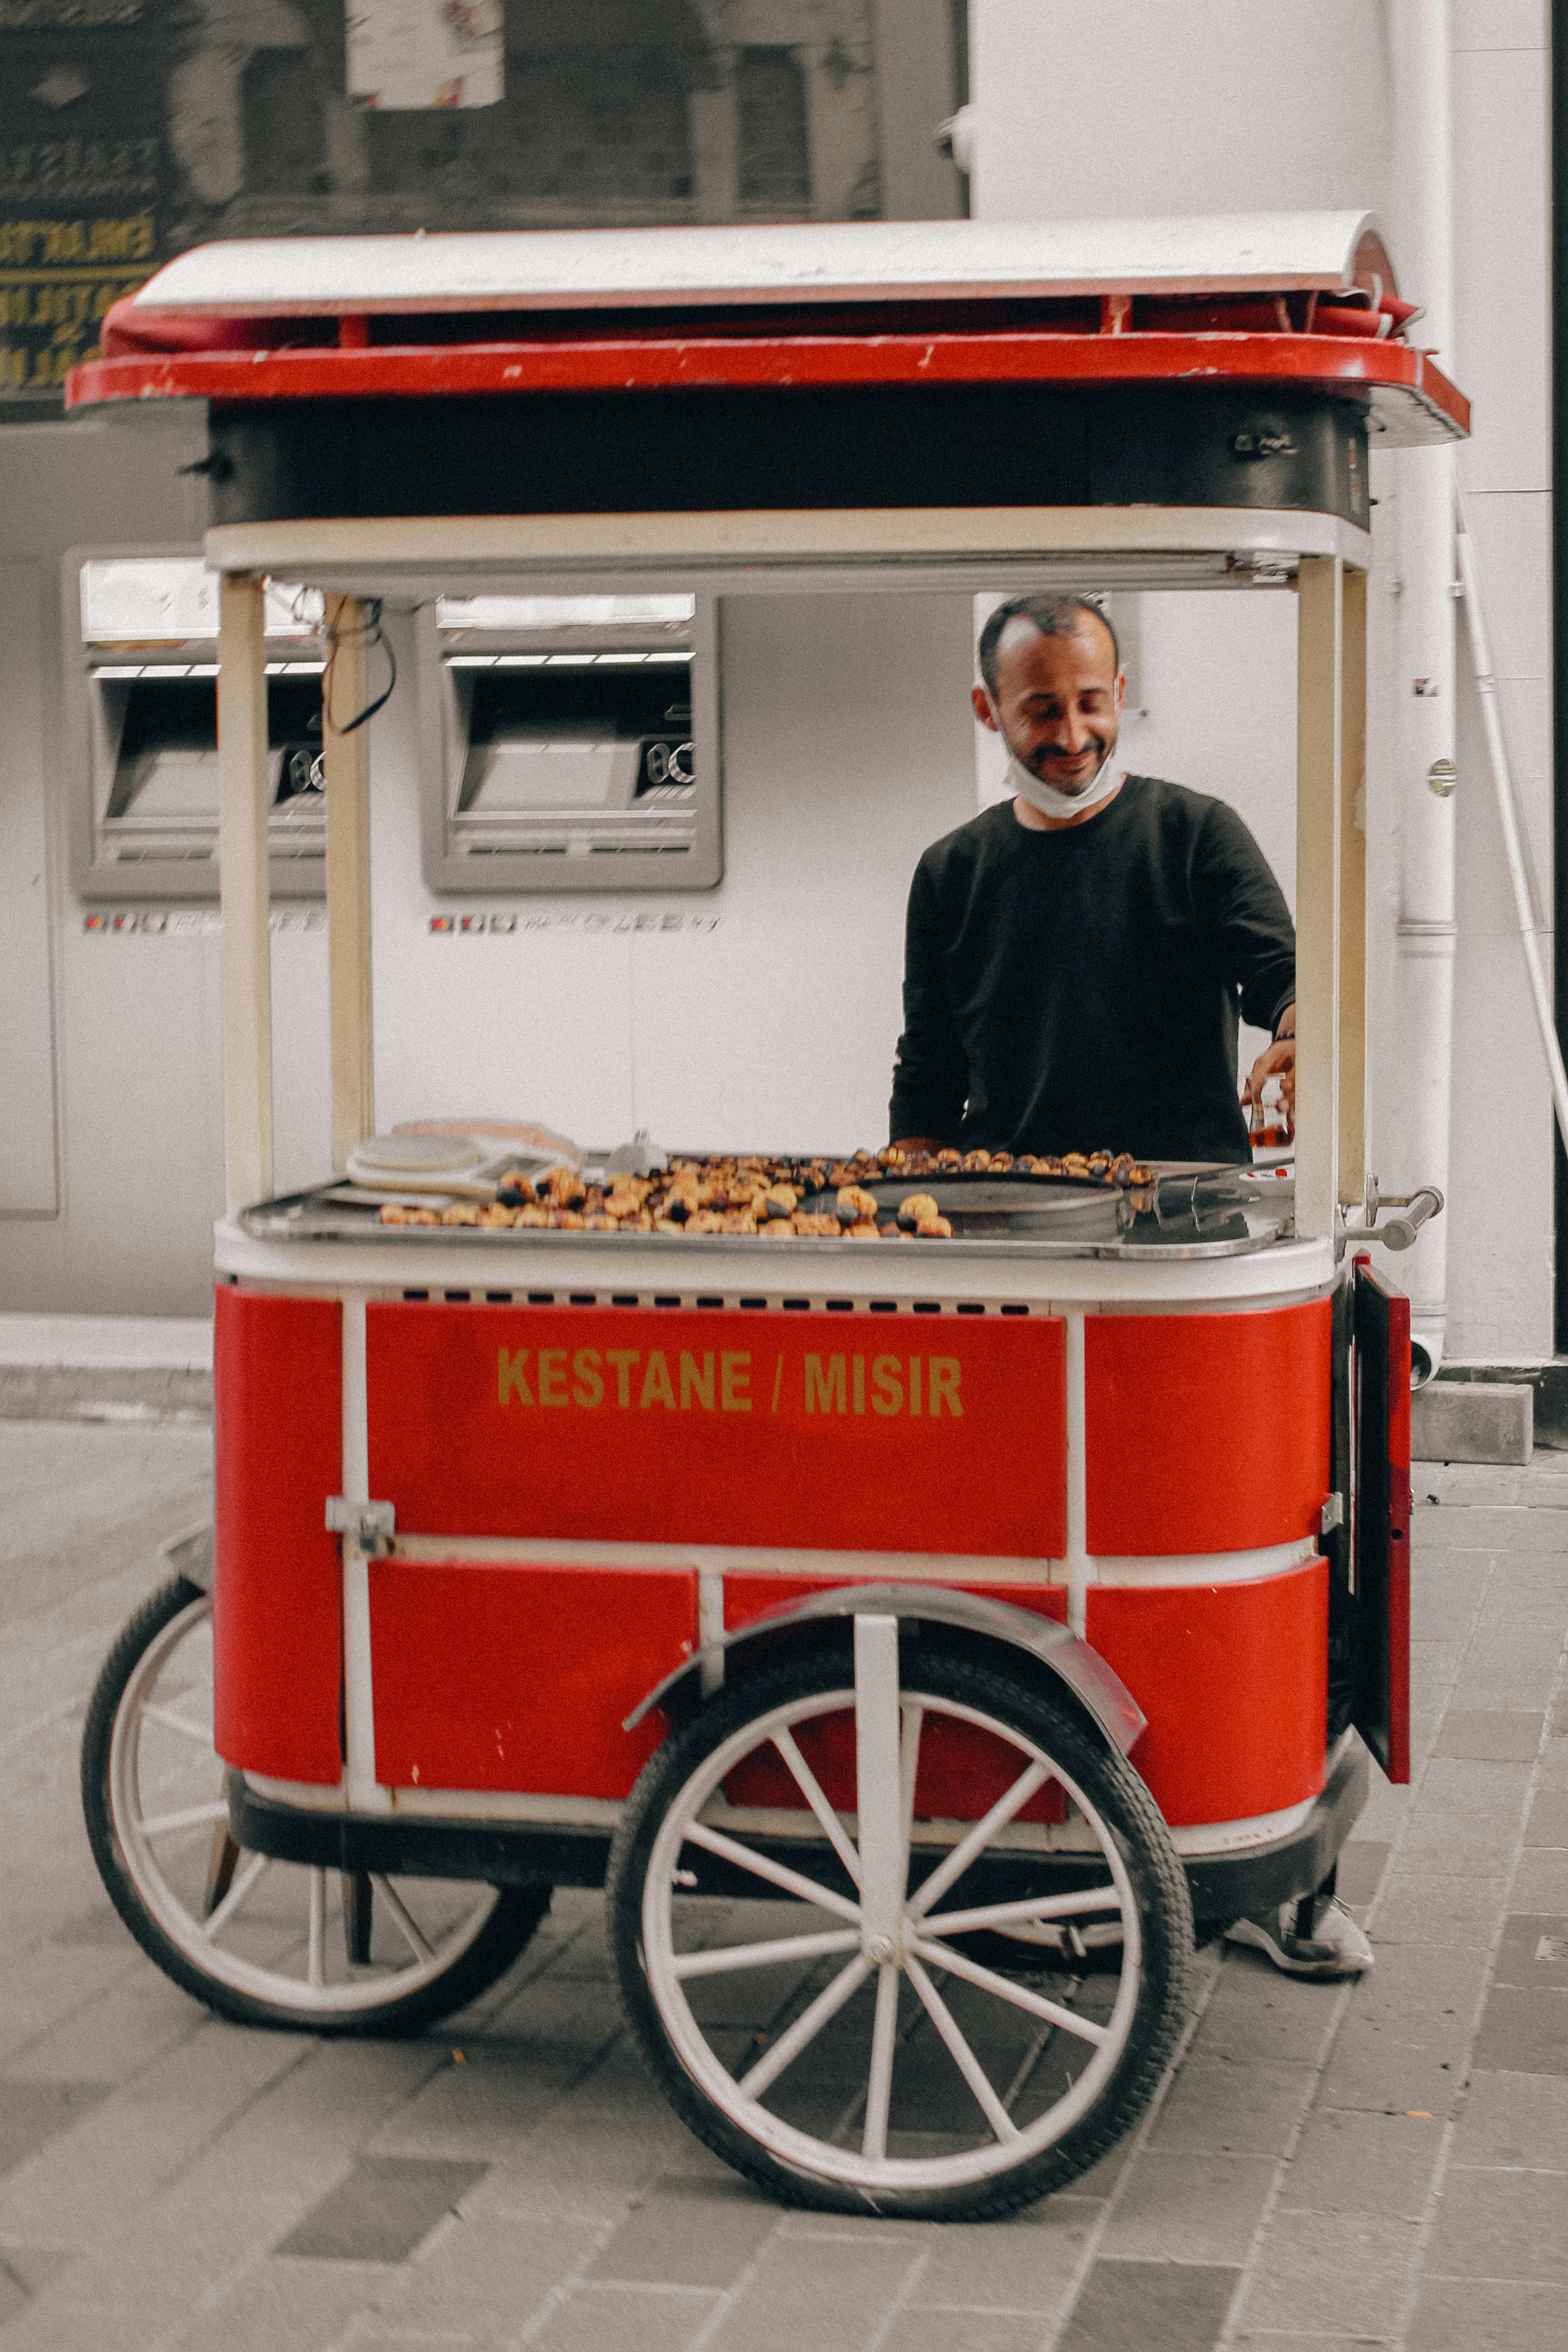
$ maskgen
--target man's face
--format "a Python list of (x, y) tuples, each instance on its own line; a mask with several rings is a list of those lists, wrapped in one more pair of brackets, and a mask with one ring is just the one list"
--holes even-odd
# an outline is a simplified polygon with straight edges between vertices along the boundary
[(1069, 796), (1088, 790), (1116, 742), (1125, 676), (1115, 669), (1112, 642), (1109, 631), (1087, 616), (1077, 628), (1047, 635), (1022, 614), (1008, 623), (996, 650), (994, 698), (981, 686), (973, 689), (974, 712), (982, 724), (999, 733), (1022, 767), (1037, 780)]

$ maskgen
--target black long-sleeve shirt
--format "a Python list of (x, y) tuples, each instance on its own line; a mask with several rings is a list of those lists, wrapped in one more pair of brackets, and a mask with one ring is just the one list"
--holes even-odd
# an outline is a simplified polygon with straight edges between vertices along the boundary
[(1242, 820), (1223, 802), (1159, 780), (1129, 775), (1112, 802), (1080, 825), (1046, 831), (1024, 827), (1008, 802), (990, 808), (925, 851), (915, 872), (908, 909), (903, 1031), (896, 1056), (889, 1132), (996, 1151), (1131, 1150), (1142, 1159), (1245, 1160), (1247, 1129), (1237, 1101), (1237, 1014), (1271, 1032), (1295, 993), (1295, 936), (1289, 911), (1271, 870)]

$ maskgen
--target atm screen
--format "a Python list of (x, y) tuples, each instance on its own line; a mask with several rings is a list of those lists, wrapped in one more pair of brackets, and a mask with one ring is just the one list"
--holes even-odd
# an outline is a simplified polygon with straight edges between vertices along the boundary
[(694, 782), (689, 668), (683, 663), (655, 661), (619, 668), (599, 659), (578, 667), (554, 663), (457, 670), (454, 680), (470, 698), (467, 750), (457, 806), (458, 816), (599, 810), (611, 812), (688, 797)]

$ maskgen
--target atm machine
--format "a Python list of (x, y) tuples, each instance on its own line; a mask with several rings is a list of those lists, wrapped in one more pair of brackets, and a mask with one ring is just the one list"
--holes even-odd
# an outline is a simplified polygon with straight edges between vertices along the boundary
[(435, 893), (706, 889), (721, 879), (716, 599), (694, 594), (543, 595), (482, 593), (437, 597), (419, 614), (424, 876)]
[[(218, 895), (217, 583), (198, 555), (75, 550), (63, 564), (68, 771), (77, 782), (71, 814), (71, 878), (87, 902), (216, 901)], [(324, 892), (325, 824), (322, 782), (321, 601), (319, 593), (269, 587), (266, 602), (270, 889), (284, 898), (320, 898)]]

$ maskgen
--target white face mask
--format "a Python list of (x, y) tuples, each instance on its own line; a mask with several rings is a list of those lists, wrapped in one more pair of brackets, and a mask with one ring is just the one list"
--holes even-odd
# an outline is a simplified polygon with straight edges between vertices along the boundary
[(1116, 790), (1122, 778), (1110, 752), (1090, 782), (1076, 794), (1067, 794), (1037, 779), (1024, 767), (1016, 755), (1010, 752), (1006, 774), (1007, 788), (1013, 794), (1023, 797), (1044, 815), (1055, 818), (1078, 816), (1103, 802)]

